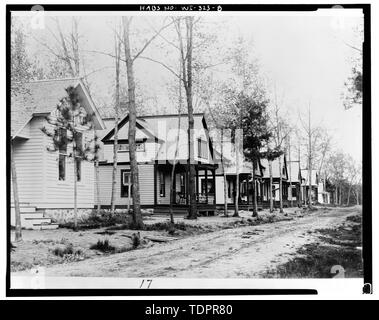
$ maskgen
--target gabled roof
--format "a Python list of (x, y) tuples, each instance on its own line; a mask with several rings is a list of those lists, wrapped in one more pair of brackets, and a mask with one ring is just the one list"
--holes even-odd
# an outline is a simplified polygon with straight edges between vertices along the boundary
[[(272, 161), (272, 177), (275, 178), (280, 178), (281, 172), (280, 174), (279, 165), (279, 158), (277, 158)], [(269, 165), (269, 163), (267, 159), (261, 159), (261, 165), (265, 168), (263, 178), (270, 178)], [(282, 155), (281, 158), (281, 162), (282, 168), (285, 168), (286, 172), (283, 176), (283, 173), (281, 178), (288, 179), (288, 173), (286, 157)]]
[(298, 161), (288, 161), (287, 166), (288, 164), (288, 170), (289, 178), (288, 178), (290, 181), (290, 175), (291, 177), (291, 182), (299, 182), (299, 174), (301, 179), (300, 162)]
[[(307, 169), (301, 169), (301, 174), (303, 182), (303, 184), (308, 185), (308, 174), (309, 170)], [(312, 185), (317, 185), (318, 183), (318, 177), (317, 170), (312, 170), (311, 173)]]
[[(136, 126), (151, 140), (160, 143), (161, 145), (156, 155), (156, 160), (173, 160), (175, 152), (173, 146), (177, 143), (175, 138), (178, 134), (178, 129), (183, 134), (179, 136), (179, 144), (177, 160), (181, 160), (188, 159), (188, 142), (185, 135), (183, 133), (187, 134), (188, 130), (188, 114), (181, 114), (180, 119), (180, 128), (178, 127), (179, 123), (179, 114), (172, 114), (170, 115), (163, 115), (143, 116), (137, 117)], [(194, 114), (194, 130), (203, 130), (209, 142), (211, 155), (213, 159), (213, 148), (207, 132), (207, 127), (203, 113)], [(114, 129), (113, 128), (101, 139), (103, 143), (113, 143)], [(127, 125), (130, 117), (126, 116), (119, 122), (118, 127), (119, 132)], [(127, 137), (118, 136), (120, 140), (127, 140)]]
[(11, 100), (11, 135), (12, 137), (16, 136), (31, 119), (35, 115), (40, 115), (49, 114), (54, 110), (60, 99), (67, 95), (65, 89), (72, 86), (78, 89), (80, 96), (84, 98), (86, 101), (85, 105), (95, 113), (95, 125), (97, 129), (102, 129), (105, 127), (97, 109), (94, 104), (81, 80), (77, 78), (71, 78), (68, 79), (40, 80), (17, 84), (18, 86), (17, 90), (12, 93)]

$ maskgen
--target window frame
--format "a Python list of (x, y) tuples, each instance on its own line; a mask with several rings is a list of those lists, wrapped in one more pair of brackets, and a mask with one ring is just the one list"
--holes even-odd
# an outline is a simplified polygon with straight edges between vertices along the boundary
[[(165, 197), (166, 185), (165, 180), (165, 176), (163, 171), (162, 170), (159, 174), (159, 191), (160, 197)], [(162, 187), (163, 185), (163, 189)]]
[(58, 148), (58, 181), (66, 181), (66, 172), (67, 164), (66, 166), (67, 150), (68, 146), (67, 139), (67, 130), (66, 128), (58, 127), (58, 133), (59, 139), (61, 142), (63, 138), (65, 142), (64, 145), (60, 145)]
[(180, 190), (181, 194), (185, 194), (186, 192), (186, 188), (185, 173), (180, 173)]
[[(58, 181), (66, 181), (66, 155), (64, 154), (59, 153), (58, 156)], [(63, 169), (63, 176), (61, 173), (61, 163), (64, 165), (62, 165)]]
[(76, 176), (77, 182), (81, 182), (82, 172), (82, 165), (81, 167), (82, 160), (79, 158), (75, 158), (76, 164)]
[(291, 194), (291, 198), (297, 197), (297, 190), (296, 186), (292, 186)]
[[(123, 198), (129, 198), (129, 192), (131, 197), (132, 197), (132, 189), (133, 191), (131, 180), (131, 173), (130, 169), (121, 169), (120, 174), (121, 172), (120, 181), (120, 197)], [(128, 184), (125, 184), (124, 177), (125, 175), (128, 176)], [(129, 191), (129, 186), (130, 188), (130, 193)]]
[(208, 151), (207, 145), (207, 141), (204, 140), (200, 138), (197, 139), (198, 143), (198, 158), (204, 159), (208, 159), (209, 156)]
[[(124, 153), (129, 152), (129, 144), (127, 143), (121, 143), (119, 144), (118, 153)], [(136, 152), (145, 152), (146, 150), (145, 142), (137, 142), (136, 145)], [(126, 149), (121, 149), (121, 146), (127, 146)], [(142, 149), (138, 149), (139, 146), (142, 146)]]

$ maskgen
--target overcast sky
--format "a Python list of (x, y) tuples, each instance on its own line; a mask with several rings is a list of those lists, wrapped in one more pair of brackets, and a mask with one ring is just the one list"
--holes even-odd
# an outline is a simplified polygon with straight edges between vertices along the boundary
[[(274, 14), (262, 13), (250, 15), (231, 16), (203, 17), (209, 23), (209, 27), (218, 33), (218, 39), (229, 45), (238, 36), (242, 35), (251, 47), (251, 55), (259, 60), (261, 74), (266, 78), (270, 91), (275, 87), (282, 100), (283, 107), (293, 122), (297, 122), (300, 114), (305, 115), (310, 102), (313, 124), (325, 126), (333, 137), (334, 147), (351, 154), (356, 160), (361, 161), (362, 145), (361, 106), (346, 110), (343, 106), (341, 96), (345, 82), (351, 73), (352, 59), (358, 59), (357, 52), (345, 44), (361, 46), (360, 34), (356, 31), (363, 21), (361, 10), (329, 10), (323, 13), (278, 13)], [(173, 78), (170, 73), (157, 64), (140, 60), (136, 65), (136, 76), (147, 96), (152, 97), (154, 101), (163, 110), (162, 105), (170, 104), (167, 98), (167, 83)], [(86, 49), (110, 52), (113, 50), (113, 37), (111, 27), (116, 19), (109, 17), (87, 17), (81, 18), (80, 29)], [(91, 80), (95, 89), (106, 99), (112, 90), (113, 70), (110, 67), (92, 75)], [(92, 55), (86, 71), (113, 65), (112, 58), (100, 55)], [(43, 57), (45, 49), (30, 39), (31, 55)], [(42, 39), (49, 33), (45, 30), (33, 30), (33, 35)], [(161, 53), (153, 47), (145, 54), (155, 58)], [(143, 33), (138, 35), (137, 42), (144, 37)]]

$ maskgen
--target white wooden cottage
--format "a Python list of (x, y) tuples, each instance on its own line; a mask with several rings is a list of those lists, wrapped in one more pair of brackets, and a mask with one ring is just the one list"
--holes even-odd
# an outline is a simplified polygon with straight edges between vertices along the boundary
[[(175, 196), (172, 200), (176, 212), (185, 212), (188, 207), (188, 173), (187, 169), (188, 153), (188, 115), (182, 115), (180, 125), (178, 127), (179, 115), (157, 115), (155, 116), (145, 116), (137, 118), (136, 144), (139, 175), (141, 208), (153, 208), (155, 213), (163, 213), (168, 212), (170, 197), (171, 172), (175, 151), (176, 140), (179, 135), (179, 145), (174, 178), (174, 184)], [(208, 135), (208, 128), (203, 114), (194, 114), (194, 150), (196, 174), (196, 193), (199, 211), (214, 211), (216, 206), (215, 193), (215, 173), (217, 166), (214, 160), (213, 147)], [(128, 137), (129, 119), (127, 115), (118, 123), (118, 140), (119, 144), (115, 204), (117, 208), (125, 208), (132, 204)], [(99, 132), (103, 144), (102, 149), (103, 157), (99, 167), (100, 195), (100, 203), (105, 207), (110, 206), (111, 196), (113, 158), (114, 138), (114, 120), (110, 119), (105, 122), (109, 125), (106, 134)]]

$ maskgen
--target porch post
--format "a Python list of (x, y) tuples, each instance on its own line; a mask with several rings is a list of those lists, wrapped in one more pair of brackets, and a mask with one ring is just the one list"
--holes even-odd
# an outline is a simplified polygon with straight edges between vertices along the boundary
[(205, 189), (206, 199), (206, 204), (208, 204), (208, 170), (206, 167), (205, 172), (205, 187), (206, 185)]
[(175, 167), (173, 176), (173, 180), (172, 182), (173, 186), (172, 195), (171, 194), (172, 199), (171, 200), (172, 204), (176, 204), (176, 167)]
[[(250, 195), (250, 191), (253, 191), (253, 193), (255, 189), (251, 190), (250, 185), (249, 176), (248, 174), (246, 180), (246, 184), (247, 200), (247, 204), (248, 206), (250, 202), (249, 199)], [(254, 179), (253, 182), (252, 181), (251, 185), (254, 189), (256, 187), (252, 184), (254, 184)]]
[(215, 178), (216, 180), (215, 171), (216, 171), (215, 168), (212, 171), (213, 182), (214, 198), (214, 206), (216, 203), (216, 183)]
[(199, 191), (199, 170), (198, 166), (195, 166), (196, 174), (196, 190), (195, 194), (196, 196), (196, 200), (197, 202)]
[(189, 167), (187, 164), (185, 167), (185, 177), (186, 181), (185, 182), (186, 188), (185, 192), (186, 200), (186, 205), (190, 204), (189, 203), (188, 199), (189, 187)]
[(158, 205), (157, 204), (157, 163), (155, 163), (154, 166), (154, 206)]

